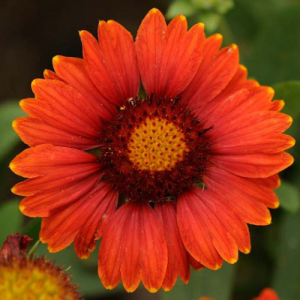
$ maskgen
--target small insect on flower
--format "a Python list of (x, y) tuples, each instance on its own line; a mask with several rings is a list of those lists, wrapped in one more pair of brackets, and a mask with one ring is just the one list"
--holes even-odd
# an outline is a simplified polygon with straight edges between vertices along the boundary
[(56, 267), (54, 263), (42, 257), (27, 256), (27, 248), (32, 239), (27, 236), (24, 236), (20, 234), (12, 234), (7, 237), (0, 250), (0, 299), (5, 300), (16, 299), (20, 300), (35, 299), (71, 300), (77, 300), (81, 299), (77, 291), (77, 287), (71, 283), (70, 275), (66, 274), (60, 267)]
[[(87, 31), (80, 32), (83, 48), (83, 59), (57, 56), (53, 60), (54, 71), (46, 70), (43, 79), (34, 80), (31, 87), (36, 97), (22, 100), (20, 105), (29, 116), (19, 118), (13, 122), (14, 129), (29, 147), (9, 164), (14, 173), (29, 179), (15, 185), (11, 191), (25, 197), (20, 204), (21, 211), (29, 217), (42, 217), (40, 240), (48, 244), (49, 252), (58, 252), (72, 243), (79, 258), (87, 258), (96, 246), (96, 240), (101, 238), (98, 273), (104, 286), (109, 289), (116, 287), (121, 280), (127, 292), (135, 291), (141, 281), (151, 293), (161, 288), (167, 291), (173, 288), (178, 276), (187, 284), (190, 277), (190, 266), (197, 270), (205, 267), (215, 270), (221, 268), (223, 261), (234, 263), (238, 260), (238, 251), (249, 254), (251, 246), (247, 224), (268, 225), (271, 221), (270, 208), (278, 208), (279, 202), (273, 190), (280, 185), (278, 173), (292, 164), (294, 159), (284, 151), (295, 144), (294, 138), (282, 133), (293, 123), (291, 117), (280, 112), (284, 104), (283, 100), (273, 100), (274, 92), (270, 87), (260, 86), (255, 80), (248, 80), (246, 67), (239, 65), (239, 51), (235, 44), (221, 49), (222, 37), (219, 33), (206, 38), (202, 22), (187, 30), (187, 20), (182, 14), (167, 24), (159, 9), (152, 9), (141, 22), (135, 41), (127, 30), (115, 21), (100, 22), (98, 28), (98, 41)], [(138, 96), (141, 83), (146, 96)]]

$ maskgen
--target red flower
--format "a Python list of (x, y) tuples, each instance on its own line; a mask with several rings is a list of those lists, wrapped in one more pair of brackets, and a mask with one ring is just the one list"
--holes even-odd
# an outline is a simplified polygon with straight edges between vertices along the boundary
[[(115, 21), (99, 22), (98, 41), (88, 32), (80, 31), (83, 47), (83, 59), (56, 56), (53, 60), (54, 71), (44, 71), (45, 79), (34, 80), (32, 86), (36, 98), (21, 100), (21, 108), (31, 116), (18, 119), (12, 124), (22, 140), (30, 146), (13, 160), (10, 166), (14, 172), (29, 179), (14, 186), (13, 193), (25, 196), (20, 205), (21, 211), (27, 216), (43, 218), (40, 238), (53, 253), (73, 243), (79, 257), (86, 258), (95, 247), (95, 241), (102, 237), (99, 254), (99, 275), (105, 287), (112, 289), (122, 280), (126, 291), (135, 291), (141, 280), (149, 291), (154, 292), (161, 287), (165, 290), (172, 289), (178, 275), (186, 284), (190, 275), (189, 264), (198, 270), (204, 266), (213, 269), (221, 268), (223, 260), (233, 264), (238, 258), (238, 250), (246, 254), (251, 250), (247, 224), (266, 225), (272, 221), (268, 208), (277, 208), (279, 203), (273, 189), (279, 186), (278, 172), (292, 164), (293, 158), (283, 151), (294, 144), (294, 139), (281, 133), (293, 122), (290, 117), (279, 112), (283, 106), (283, 100), (272, 101), (274, 92), (271, 88), (262, 86), (253, 80), (247, 80), (246, 68), (239, 65), (238, 47), (234, 45), (221, 49), (222, 37), (218, 34), (205, 38), (203, 24), (197, 24), (188, 31), (185, 16), (177, 16), (167, 27), (163, 15), (156, 9), (152, 9), (141, 23), (135, 43), (129, 32)], [(143, 98), (139, 97), (140, 77), (147, 95)]]

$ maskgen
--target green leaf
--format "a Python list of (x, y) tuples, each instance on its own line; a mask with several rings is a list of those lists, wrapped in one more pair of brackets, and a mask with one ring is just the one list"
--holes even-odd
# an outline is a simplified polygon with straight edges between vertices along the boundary
[(14, 100), (3, 103), (0, 107), (0, 147), (1, 151), (0, 152), (0, 159), (1, 159), (7, 155), (7, 154), (20, 140), (18, 136), (14, 131), (12, 128), (12, 121), (18, 117), (26, 115), (24, 113), (19, 106), (18, 102)]
[(275, 191), (280, 201), (280, 206), (284, 209), (291, 212), (295, 212), (298, 211), (300, 204), (300, 197), (298, 189), (294, 186), (288, 182), (284, 181), (282, 181), (281, 186), (276, 190)]
[[(263, 16), (264, 21), (260, 24), (258, 32), (252, 48), (248, 48), (249, 56), (245, 60), (245, 64), (248, 68), (250, 76), (254, 76), (261, 84), (268, 85), (277, 82), (285, 81), (289, 80), (300, 79), (300, 74), (299, 70), (300, 62), (300, 38), (299, 40), (300, 32), (299, 20), (300, 10), (300, 3), (295, 2), (285, 6), (280, 10), (272, 12), (266, 9)], [(256, 1), (248, 1), (252, 3)]]
[(279, 252), (277, 258), (276, 267), (274, 271), (274, 278), (272, 286), (278, 294), (280, 299), (296, 300), (299, 299), (300, 291), (300, 271), (299, 273), (300, 265), (300, 210), (295, 214), (285, 213), (283, 223), (281, 229), (279, 240)]
[(275, 98), (277, 99), (281, 99), (285, 100), (285, 108), (284, 106), (283, 112), (284, 112), (290, 115), (294, 118), (297, 118), (300, 114), (300, 81), (287, 81), (289, 82), (285, 82), (279, 83), (273, 86), (273, 87), (275, 91)]
[(20, 231), (21, 224), (22, 218), (23, 217), (18, 207), (19, 205), (19, 200), (15, 199), (10, 200), (6, 201), (1, 205), (0, 210), (0, 248), (3, 243), (8, 235), (16, 233)]
[(195, 14), (196, 10), (196, 9), (192, 3), (187, 1), (182, 0), (180, 1), (175, 1), (171, 3), (166, 14), (166, 18), (171, 19), (181, 14), (186, 15), (184, 16), (188, 17), (192, 15)]
[(169, 292), (161, 292), (161, 300), (171, 300), (194, 299), (198, 299), (204, 296), (210, 297), (219, 300), (229, 300), (230, 298), (234, 275), (235, 266), (231, 265), (225, 263), (221, 269), (217, 271), (206, 269), (199, 271), (191, 271), (191, 277), (190, 281), (186, 286), (179, 278), (173, 289)]

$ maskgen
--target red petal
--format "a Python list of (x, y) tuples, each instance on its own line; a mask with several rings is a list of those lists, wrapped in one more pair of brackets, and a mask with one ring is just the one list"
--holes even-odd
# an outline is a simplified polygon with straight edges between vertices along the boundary
[(61, 171), (67, 171), (69, 167), (73, 165), (80, 167), (90, 167), (95, 170), (99, 168), (98, 157), (82, 151), (74, 149), (61, 147), (57, 147), (52, 145), (41, 145), (36, 147), (27, 149), (15, 157), (10, 164), (10, 167), (14, 173), (24, 177), (31, 178)]
[[(43, 218), (40, 234), (40, 240), (44, 243), (48, 243), (48, 250), (51, 252), (56, 252), (62, 250), (73, 242), (76, 236), (90, 221), (96, 211), (100, 211), (99, 220), (105, 213), (105, 208), (110, 205), (106, 201), (113, 200), (117, 200), (110, 197), (106, 198), (107, 193), (112, 189), (104, 183), (100, 183), (100, 184), (80, 198), (73, 202), (52, 213), (49, 217)], [(93, 232), (88, 232), (87, 239), (84, 244), (80, 245), (77, 243), (75, 247), (79, 254), (86, 256), (86, 253), (81, 252), (88, 250), (80, 247), (92, 246), (94, 242), (91, 236), (95, 236), (95, 231)], [(116, 207), (116, 201), (111, 205)], [(112, 194), (116, 194), (113, 190)]]
[(94, 190), (93, 198), (95, 202), (98, 202), (97, 206), (92, 212), (88, 219), (81, 228), (76, 237), (74, 241), (74, 245), (77, 255), (81, 258), (87, 258), (90, 256), (90, 252), (94, 250), (96, 245), (95, 241), (99, 239), (102, 235), (102, 231), (103, 225), (116, 209), (118, 200), (118, 194), (110, 185), (103, 181), (101, 181), (97, 186), (95, 192)]
[(179, 95), (191, 81), (195, 74), (198, 68), (202, 58), (202, 47), (204, 39), (204, 28), (203, 24), (198, 24), (194, 26), (187, 32), (187, 25), (186, 18), (181, 15), (173, 19), (167, 28), (164, 19), (160, 12), (156, 9), (152, 9), (144, 19), (139, 29), (136, 42), (136, 46), (140, 70), (144, 87), (149, 95), (154, 93), (162, 97), (166, 97), (173, 98)]
[(202, 210), (201, 200), (193, 193), (185, 193), (179, 197), (177, 205), (177, 213), (178, 225), (181, 236), (184, 244), (188, 252), (198, 261), (205, 266), (212, 269), (219, 269), (221, 266), (223, 261), (220, 255), (216, 249), (213, 243), (213, 237), (210, 232), (207, 224), (203, 218), (204, 214)]
[(152, 9), (145, 17), (142, 22), (139, 28), (136, 40), (136, 48), (138, 63), (143, 85), (148, 95), (158, 90), (158, 81), (162, 57), (163, 45), (163, 37), (167, 27), (164, 17), (160, 11), (156, 9)]
[(247, 70), (244, 66), (240, 65), (239, 65), (233, 77), (225, 88), (215, 97), (214, 101), (221, 101), (221, 99), (225, 99), (231, 95), (242, 89), (253, 90), (260, 86), (259, 85), (257, 81), (253, 80), (247, 80), (247, 76), (248, 74)]
[(262, 185), (256, 185), (257, 182), (247, 178), (243, 178), (217, 168), (210, 168), (210, 170), (203, 178), (208, 190), (213, 191), (218, 195), (218, 200), (231, 210), (245, 222), (257, 225), (266, 225), (270, 224), (271, 220), (270, 212), (269, 211), (264, 203), (268, 203), (270, 206), (278, 201), (272, 190), (268, 190)]
[(199, 262), (194, 259), (190, 254), (188, 254), (189, 260), (190, 263), (193, 269), (198, 271), (199, 270), (200, 270), (206, 267), (204, 266)]
[(48, 69), (44, 70), (43, 75), (45, 79), (54, 80), (63, 81), (56, 73), (50, 70), (46, 70)]
[(88, 137), (93, 137), (97, 138), (99, 134), (99, 130), (102, 126), (101, 121), (101, 116), (87, 100), (72, 87), (62, 82), (54, 80), (44, 80), (38, 79), (33, 81), (32, 85), (32, 89), (35, 94), (37, 99), (25, 99), (20, 103), (23, 110), (32, 116), (43, 121), (47, 124), (74, 134), (78, 131), (78, 135), (84, 134)]
[(194, 188), (193, 192), (195, 192), (209, 210), (216, 216), (221, 227), (225, 229), (234, 240), (238, 247), (238, 249), (244, 253), (249, 253), (251, 248), (249, 231), (247, 225), (235, 212), (231, 210), (223, 203), (219, 201), (219, 196), (209, 190), (204, 193), (202, 189), (198, 188)]
[(110, 217), (103, 230), (103, 236), (99, 252), (99, 276), (104, 286), (109, 289), (114, 288), (118, 283), (122, 277), (124, 288), (129, 292), (133, 292), (139, 284), (140, 279), (148, 291), (155, 292), (161, 287), (165, 274), (167, 266), (167, 248), (162, 225), (157, 215), (149, 205), (144, 203), (128, 202), (122, 206)]
[[(75, 201), (83, 196), (93, 188), (98, 183), (102, 176), (99, 170), (91, 170), (87, 171), (77, 167), (72, 169), (73, 173), (72, 175), (69, 170), (45, 175), (40, 177), (29, 179), (14, 186), (12, 190), (15, 194), (22, 195), (29, 195), (22, 200), (19, 207), (23, 214), (33, 217), (48, 217), (52, 211)], [(76, 175), (73, 175), (75, 170)]]
[[(185, 200), (186, 202), (189, 201), (189, 205), (193, 210), (193, 215), (202, 221), (197, 223), (201, 223), (202, 231), (206, 230), (210, 240), (211, 245), (215, 248), (221, 257), (225, 260), (230, 263), (235, 263), (238, 258), (238, 250), (237, 245), (235, 241), (231, 235), (231, 232), (227, 230), (231, 226), (222, 221), (222, 217), (222, 213), (225, 213), (225, 211), (220, 211), (214, 196), (209, 191), (198, 188), (194, 188), (191, 192), (187, 193), (184, 197), (190, 200)], [(201, 241), (199, 240), (193, 242), (199, 243), (197, 247), (193, 247), (193, 252), (199, 247), (201, 247)], [(205, 265), (195, 254), (189, 251), (191, 255)], [(186, 241), (183, 239), (184, 243)]]
[(136, 57), (134, 50), (134, 45), (132, 37), (129, 32), (120, 25), (115, 22), (109, 22), (105, 26), (103, 21), (99, 23), (99, 35), (101, 39), (98, 44), (97, 40), (87, 31), (81, 31), (80, 34), (83, 46), (83, 53), (89, 75), (95, 85), (103, 96), (109, 101), (116, 105), (121, 106), (125, 103), (127, 99), (137, 96), (139, 85), (139, 81)]
[(77, 134), (71, 134), (46, 124), (42, 121), (29, 117), (21, 117), (13, 121), (13, 125), (12, 123), (14, 129), (20, 137), (22, 141), (32, 147), (37, 146), (43, 144), (52, 144), (58, 146), (75, 148), (80, 149), (88, 149), (95, 148), (95, 140), (88, 138), (80, 136)]
[(292, 164), (294, 161), (293, 157), (289, 154), (285, 152), (279, 152), (281, 153), (269, 154), (264, 154), (234, 155), (214, 155), (212, 159), (213, 163), (217, 166), (227, 171), (240, 176), (254, 178), (263, 178), (268, 177), (277, 173), (283, 170)]
[(134, 43), (131, 33), (129, 32), (117, 22), (113, 21), (107, 21), (109, 22), (100, 21), (98, 28), (98, 34), (99, 46), (106, 69), (115, 85), (114, 88), (118, 91), (120, 99), (127, 99), (131, 97), (135, 97), (138, 93), (140, 84), (138, 67)]
[(204, 48), (203, 60), (193, 80), (184, 92), (182, 97), (188, 101), (190, 107), (195, 108), (202, 104), (209, 102), (225, 88), (234, 75), (238, 67), (239, 55), (237, 46), (233, 45), (223, 49), (217, 53), (216, 52), (221, 42), (220, 35), (215, 35), (205, 41)]
[(58, 56), (53, 57), (53, 65), (55, 70), (58, 75), (66, 81), (69, 85), (73, 87), (84, 97), (86, 102), (89, 102), (101, 117), (103, 119), (109, 119), (110, 115), (108, 112), (114, 113), (116, 109), (114, 105), (109, 101), (106, 100), (100, 93), (88, 75), (85, 64), (83, 59), (68, 57)]
[(155, 211), (159, 216), (161, 221), (164, 226), (164, 231), (166, 239), (168, 251), (168, 264), (167, 268), (166, 275), (163, 282), (162, 287), (165, 291), (171, 290), (175, 284), (178, 276), (186, 283), (189, 281), (190, 274), (188, 254), (185, 248), (181, 239), (177, 223), (176, 214), (176, 210), (173, 204), (167, 202), (162, 204), (157, 203), (155, 206)]

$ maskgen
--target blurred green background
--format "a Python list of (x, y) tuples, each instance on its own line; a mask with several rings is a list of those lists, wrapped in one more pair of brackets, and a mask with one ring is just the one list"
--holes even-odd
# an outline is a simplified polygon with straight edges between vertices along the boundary
[[(12, 119), (25, 114), (18, 107), (18, 101), (23, 98), (31, 97), (30, 82), (35, 78), (40, 78), (45, 68), (52, 69), (51, 58), (58, 54), (69, 56), (81, 57), (81, 47), (78, 30), (85, 29), (96, 35), (98, 19), (113, 19), (119, 22), (135, 35), (141, 21), (150, 8), (157, 6), (169, 19), (179, 14), (186, 14), (190, 26), (199, 21), (205, 22), (207, 36), (217, 31), (224, 35), (224, 46), (235, 43), (239, 46), (241, 62), (248, 68), (249, 76), (256, 79), (263, 85), (271, 85), (276, 91), (275, 99), (285, 99), (286, 105), (283, 111), (294, 117), (294, 124), (287, 132), (299, 140), (300, 132), (300, 1), (284, 0), (148, 0), (143, 1), (135, 0), (120, 1), (110, 0), (70, 1), (4, 0), (1, 2), (0, 19), (0, 129), (0, 246), (8, 234), (19, 232), (29, 235), (37, 240), (41, 220), (24, 218), (18, 210), (18, 203), (20, 199), (11, 194), (10, 188), (21, 179), (14, 175), (8, 168), (9, 162), (25, 147), (11, 128)], [(299, 189), (300, 183), (299, 144), (289, 151), (295, 158), (294, 165), (281, 174), (283, 184), (277, 191), (282, 204), (278, 210), (272, 211), (273, 221), (271, 226), (263, 227), (250, 226), (252, 245), (252, 252), (248, 255), (240, 254), (240, 260), (234, 265), (225, 264), (221, 270), (217, 271), (204, 270), (199, 272), (192, 272), (190, 283), (186, 286), (179, 280), (172, 292), (166, 293), (149, 294), (142, 286), (132, 294), (126, 294), (121, 286), (116, 290), (108, 291), (103, 288), (97, 276), (97, 250), (87, 262), (79, 260), (71, 247), (57, 254), (48, 254), (44, 245), (39, 246), (38, 254), (44, 254), (66, 268), (71, 266), (70, 272), (86, 300), (130, 299), (195, 300), (205, 295), (220, 300), (246, 300), (258, 295), (260, 290), (267, 286), (273, 287), (279, 295), (281, 300), (300, 300), (300, 228)]]

